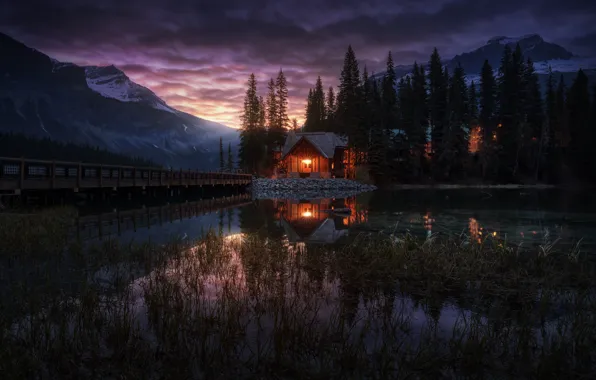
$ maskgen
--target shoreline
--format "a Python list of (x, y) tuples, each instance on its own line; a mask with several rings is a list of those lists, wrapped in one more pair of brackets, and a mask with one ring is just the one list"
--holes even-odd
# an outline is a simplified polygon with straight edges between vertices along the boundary
[(546, 189), (565, 188), (565, 186), (561, 186), (549, 184), (536, 184), (532, 185), (516, 184), (429, 184), (394, 184), (386, 187), (382, 187), (383, 190), (397, 190), (420, 189), (439, 189), (443, 190), (456, 189)]

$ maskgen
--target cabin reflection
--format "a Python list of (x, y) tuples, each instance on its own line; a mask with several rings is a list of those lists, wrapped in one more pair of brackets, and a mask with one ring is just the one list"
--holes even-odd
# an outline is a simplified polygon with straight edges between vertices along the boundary
[(281, 225), (284, 229), (290, 243), (333, 244), (341, 238), (348, 235), (348, 228), (355, 223), (363, 222), (367, 217), (357, 210), (355, 198), (340, 199), (296, 200), (277, 200), (278, 217)]

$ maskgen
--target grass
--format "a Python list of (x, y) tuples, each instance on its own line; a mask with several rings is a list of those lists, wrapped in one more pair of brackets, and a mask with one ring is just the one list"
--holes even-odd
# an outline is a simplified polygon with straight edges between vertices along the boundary
[[(67, 236), (43, 236), (54, 229), (32, 227), (41, 239), (50, 239), (53, 254), (45, 256), (25, 242), (29, 255), (3, 255), (11, 260), (0, 268), (4, 295), (0, 307), (0, 371), (2, 378), (200, 379), (261, 378), (359, 379), (498, 378), (587, 378), (596, 371), (596, 354), (592, 349), (596, 339), (595, 266), (589, 255), (578, 251), (556, 252), (556, 246), (522, 252), (489, 238), (479, 244), (462, 238), (420, 240), (410, 236), (360, 235), (344, 246), (310, 247), (305, 250), (286, 241), (254, 235), (223, 237), (210, 232), (205, 239), (191, 243), (174, 241), (163, 246), (119, 244), (110, 240), (95, 246), (59, 245)], [(37, 274), (36, 281), (21, 276), (24, 267)], [(12, 248), (21, 240), (14, 238)]]

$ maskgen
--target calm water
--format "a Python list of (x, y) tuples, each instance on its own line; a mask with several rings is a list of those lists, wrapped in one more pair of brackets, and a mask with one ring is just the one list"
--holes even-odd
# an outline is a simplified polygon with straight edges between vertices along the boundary
[[(592, 317), (572, 311), (594, 309), (594, 289), (553, 289), (542, 299), (542, 288), (525, 284), (525, 289), (510, 288), (511, 294), (479, 293), (472, 288), (430, 290), (425, 286), (409, 286), (394, 276), (383, 277), (382, 266), (367, 272), (359, 271), (358, 255), (344, 256), (320, 248), (341, 245), (361, 233), (410, 233), (418, 236), (464, 234), (475, 240), (490, 236), (517, 245), (534, 246), (556, 241), (562, 249), (578, 245), (589, 252), (595, 244), (596, 216), (592, 194), (555, 191), (486, 190), (406, 190), (391, 192), (375, 192), (344, 199), (292, 200), (252, 200), (246, 195), (217, 200), (148, 205), (128, 210), (124, 207), (82, 208), (77, 234), (89, 242), (108, 240), (164, 243), (173, 239), (198, 239), (211, 230), (225, 236), (223, 245), (214, 247), (215, 256), (209, 254), (209, 242), (202, 242), (174, 258), (168, 257), (156, 264), (145, 259), (112, 257), (93, 265), (93, 257), (51, 264), (28, 261), (4, 265), (0, 283), (3, 293), (0, 309), (11, 312), (9, 319), (17, 341), (26, 346), (50, 341), (43, 331), (77, 331), (67, 339), (84, 341), (71, 347), (99, 347), (100, 352), (82, 352), (85, 357), (101, 356), (112, 365), (109, 353), (121, 347), (143, 347), (124, 362), (148, 372), (134, 372), (141, 379), (158, 372), (181, 378), (204, 378), (202, 370), (217, 362), (211, 370), (225, 378), (248, 378), (268, 365), (288, 365), (293, 372), (311, 371), (322, 378), (388, 378), (405, 369), (417, 372), (422, 363), (435, 363), (441, 371), (421, 378), (449, 378), (466, 370), (460, 356), (480, 351), (482, 365), (471, 368), (481, 374), (485, 367), (508, 378), (532, 366), (543, 371), (569, 371), (590, 372), (595, 358), (577, 336), (595, 339), (596, 324)], [(48, 328), (48, 320), (29, 311), (55, 297), (51, 314), (60, 319)], [(103, 335), (116, 330), (134, 343), (111, 343)], [(176, 363), (172, 368), (155, 358), (167, 351), (176, 352)], [(84, 313), (69, 301), (86, 292)], [(34, 354), (51, 364), (53, 355), (42, 350)], [(89, 289), (99, 289), (101, 297), (89, 297)], [(482, 351), (466, 345), (470, 342), (484, 345)], [(445, 365), (431, 362), (437, 358), (448, 358)], [(42, 327), (36, 335), (30, 332), (38, 322)], [(556, 349), (574, 344), (574, 350)]]
[[(310, 244), (341, 243), (361, 232), (409, 233), (419, 236), (464, 234), (474, 239), (481, 239), (489, 235), (523, 247), (555, 242), (561, 249), (578, 244), (587, 251), (596, 243), (596, 197), (593, 193), (556, 190), (487, 190), (469, 189), (447, 190), (419, 190), (377, 191), (346, 199), (290, 200), (265, 200), (253, 201), (248, 198), (230, 200), (225, 210), (201, 211), (180, 217), (180, 211), (173, 216), (155, 209), (160, 206), (137, 207), (137, 219), (133, 224), (130, 215), (121, 216), (120, 232), (118, 231), (115, 212), (104, 210), (101, 222), (93, 221), (92, 215), (102, 214), (95, 209), (83, 210), (86, 220), (79, 233), (86, 238), (98, 238), (100, 222), (102, 236), (137, 241), (165, 241), (173, 237), (196, 239), (211, 229), (227, 234), (252, 231), (260, 231), (275, 236), (286, 235), (291, 242)], [(168, 207), (175, 209), (190, 203), (174, 203)]]

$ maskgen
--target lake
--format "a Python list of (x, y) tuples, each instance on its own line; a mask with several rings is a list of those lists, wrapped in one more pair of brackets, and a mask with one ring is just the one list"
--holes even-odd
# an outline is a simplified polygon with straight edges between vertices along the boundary
[(75, 233), (89, 249), (73, 248), (72, 252), (58, 258), (23, 254), (3, 258), (0, 275), (0, 338), (10, 343), (0, 346), (0, 369), (4, 368), (9, 378), (29, 377), (60, 378), (67, 375), (79, 378), (334, 378), (349, 379), (412, 378), (565, 378), (593, 373), (596, 368), (596, 319), (595, 266), (591, 256), (596, 225), (592, 195), (555, 190), (456, 190), (377, 191), (343, 199), (253, 200), (247, 194), (215, 199), (145, 204), (127, 208), (125, 204), (81, 205)]
[[(164, 241), (172, 237), (196, 238), (205, 233), (211, 228), (228, 234), (265, 229), (273, 233), (290, 233), (296, 242), (311, 243), (339, 243), (348, 237), (367, 232), (398, 233), (410, 233), (417, 236), (444, 235), (466, 235), (476, 240), (491, 236), (523, 247), (555, 243), (556, 247), (564, 248), (577, 245), (589, 249), (596, 241), (596, 195), (591, 192), (574, 192), (557, 189), (530, 190), (524, 189), (461, 189), (445, 190), (414, 189), (394, 191), (376, 191), (345, 199), (290, 200), (252, 200), (247, 196), (230, 201), (225, 210), (185, 215), (180, 219), (179, 211), (173, 218), (168, 214), (160, 221), (157, 211), (147, 218), (143, 216), (147, 207), (136, 206), (140, 217), (134, 227), (130, 219), (127, 226), (122, 226), (119, 239), (141, 241), (147, 239)], [(118, 216), (108, 207), (103, 207), (103, 221), (87, 224), (82, 234), (88, 238), (99, 236), (99, 224), (103, 224), (102, 237), (119, 236), (114, 222)], [(314, 238), (308, 236), (309, 230), (293, 231), (288, 220), (298, 224), (323, 225), (323, 229)], [(100, 214), (101, 207), (82, 207), (83, 215), (89, 220), (91, 216)], [(350, 209), (343, 213), (331, 212), (332, 207)], [(174, 203), (169, 207), (184, 206), (184, 202)], [(329, 235), (322, 241), (320, 234), (325, 231)], [(117, 203), (114, 207), (127, 210)]]

